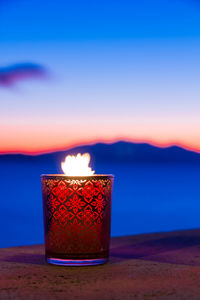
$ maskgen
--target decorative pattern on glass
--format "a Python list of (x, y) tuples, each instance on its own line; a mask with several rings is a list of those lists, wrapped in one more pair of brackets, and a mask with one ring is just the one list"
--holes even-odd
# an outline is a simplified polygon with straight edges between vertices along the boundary
[(65, 176), (47, 175), (42, 175), (42, 182), (43, 201), (44, 215), (45, 240), (46, 258), (51, 257), (63, 259), (94, 259), (108, 257), (109, 253), (110, 230), (111, 208), (112, 180), (112, 176), (97, 175), (89, 176), (88, 179), (84, 178), (69, 178)]

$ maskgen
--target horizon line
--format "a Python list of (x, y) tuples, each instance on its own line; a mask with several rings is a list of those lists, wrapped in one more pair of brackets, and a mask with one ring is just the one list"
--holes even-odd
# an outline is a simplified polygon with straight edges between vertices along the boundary
[(86, 146), (90, 146), (98, 144), (104, 144), (111, 145), (120, 142), (124, 142), (136, 144), (147, 144), (161, 149), (165, 148), (164, 149), (172, 147), (178, 147), (183, 149), (187, 151), (196, 152), (194, 153), (200, 154), (200, 149), (186, 145), (182, 143), (176, 142), (171, 142), (161, 143), (146, 139), (145, 140), (141, 139), (117, 138), (119, 139), (104, 139), (89, 141), (87, 143), (87, 141), (79, 143), (72, 144), (68, 146), (62, 147), (58, 147), (35, 151), (14, 150), (0, 151), (0, 155), (21, 155), (36, 156), (53, 153), (72, 150), (73, 149), (79, 147)]

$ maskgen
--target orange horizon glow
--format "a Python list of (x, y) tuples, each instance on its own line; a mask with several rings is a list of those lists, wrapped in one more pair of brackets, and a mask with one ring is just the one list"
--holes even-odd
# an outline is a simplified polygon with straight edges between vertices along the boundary
[(99, 143), (106, 143), (111, 144), (120, 141), (136, 143), (146, 143), (157, 147), (164, 148), (172, 146), (178, 146), (187, 150), (200, 153), (200, 144), (198, 128), (198, 122), (194, 119), (190, 122), (185, 117), (185, 123), (182, 118), (174, 117), (174, 119), (165, 119), (161, 116), (148, 118), (144, 116), (140, 119), (135, 116), (129, 119), (116, 116), (106, 117), (97, 116), (88, 118), (84, 114), (74, 118), (69, 116), (66, 120), (55, 118), (45, 120), (41, 118), (29, 120), (22, 118), (18, 121), (17, 117), (7, 121), (1, 119), (2, 127), (0, 123), (0, 154), (19, 154), (38, 155), (53, 152), (69, 150), (76, 147), (87, 145), (91, 145)]

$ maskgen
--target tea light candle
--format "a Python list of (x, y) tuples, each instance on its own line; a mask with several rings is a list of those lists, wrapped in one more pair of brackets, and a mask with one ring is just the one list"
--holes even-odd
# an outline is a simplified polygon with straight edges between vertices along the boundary
[(105, 263), (108, 259), (109, 255), (110, 229), (111, 217), (111, 205), (113, 178), (113, 175), (95, 175), (89, 166), (90, 156), (87, 152), (86, 154), (74, 156), (67, 156), (65, 160), (62, 164), (62, 168), (66, 175), (59, 174), (55, 175), (41, 175), (42, 184), (43, 202), (45, 243), (46, 261), (51, 264), (66, 265), (92, 265)]

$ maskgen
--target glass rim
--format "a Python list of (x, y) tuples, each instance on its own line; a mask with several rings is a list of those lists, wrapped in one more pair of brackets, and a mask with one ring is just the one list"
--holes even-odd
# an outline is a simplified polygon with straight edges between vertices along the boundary
[(77, 180), (84, 179), (84, 180), (91, 179), (113, 179), (114, 177), (114, 175), (110, 174), (95, 174), (87, 176), (88, 175), (84, 176), (83, 175), (79, 176), (70, 176), (63, 174), (43, 174), (39, 177), (41, 177), (41, 179), (62, 179), (60, 178), (67, 179), (73, 179), (71, 180), (75, 179)]

